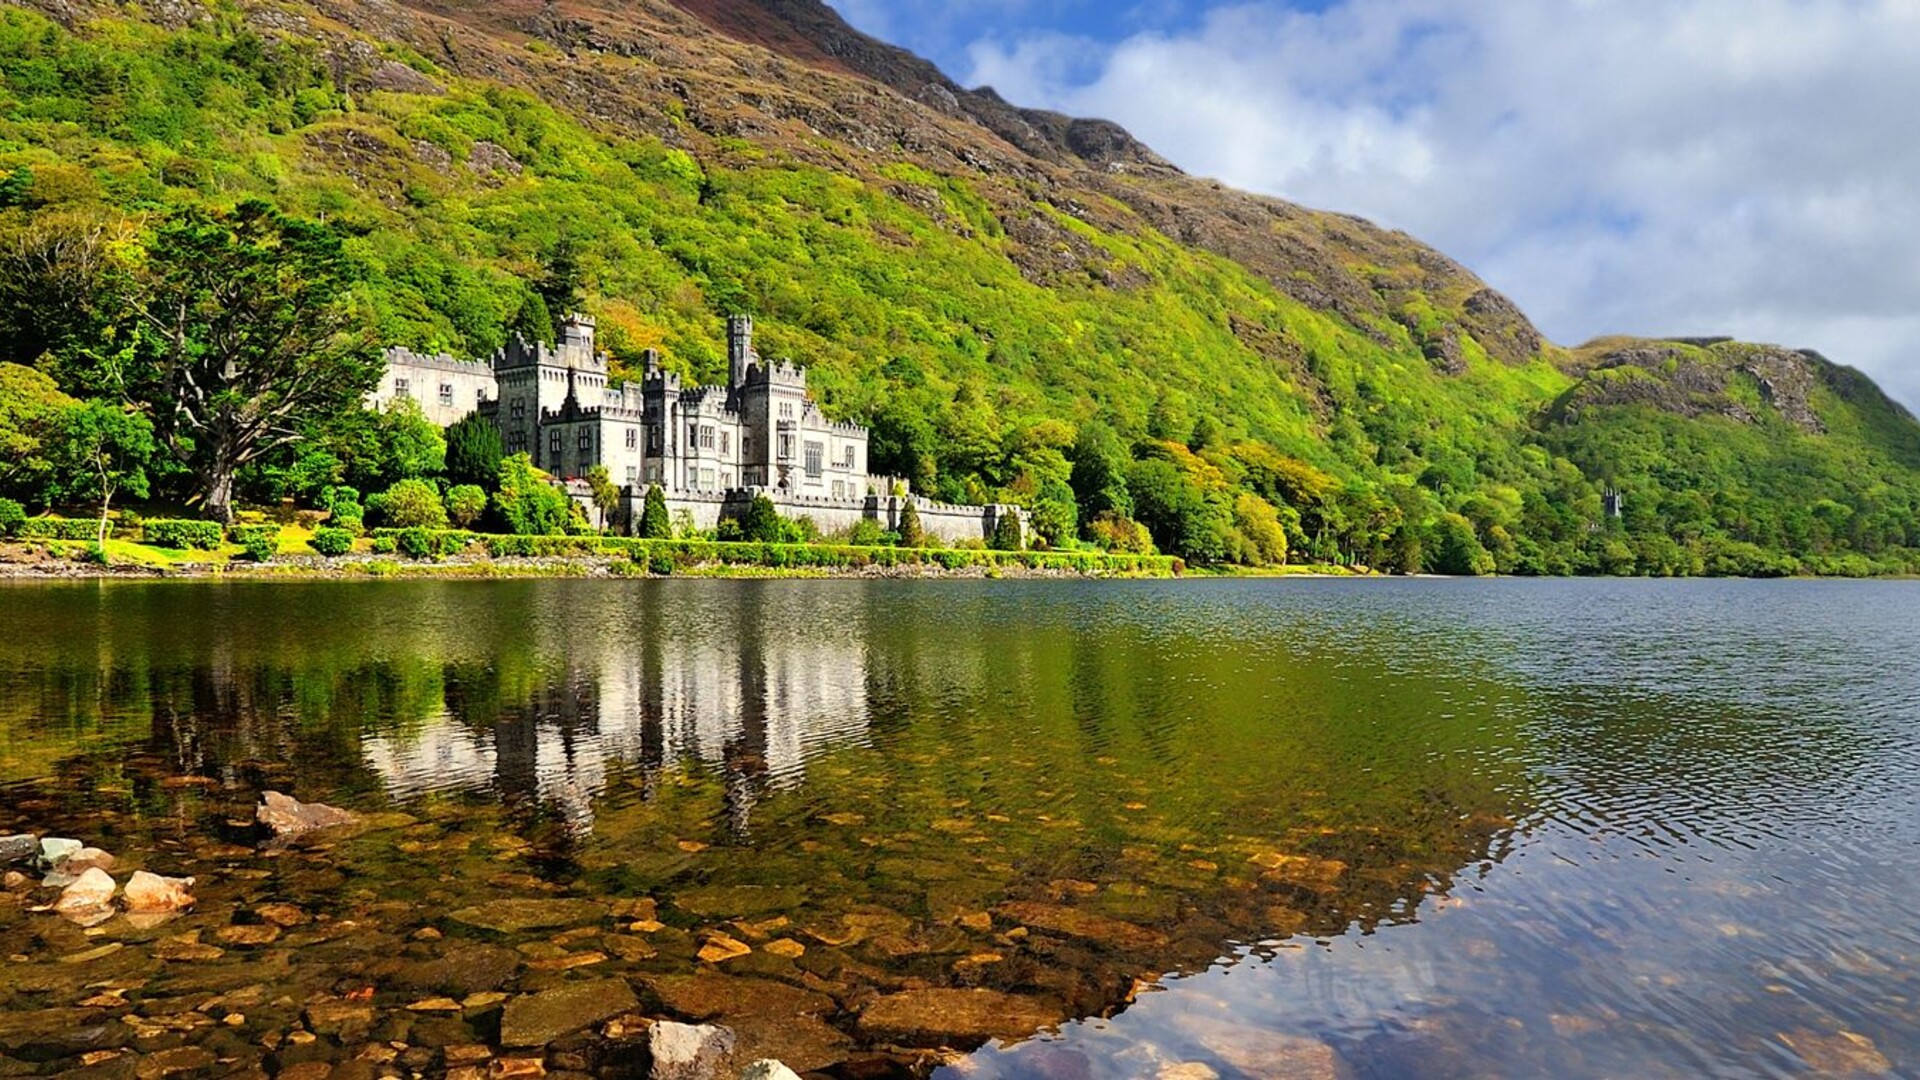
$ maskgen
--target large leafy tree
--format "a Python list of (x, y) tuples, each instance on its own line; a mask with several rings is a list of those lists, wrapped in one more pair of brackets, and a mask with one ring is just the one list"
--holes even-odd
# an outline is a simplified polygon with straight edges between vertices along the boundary
[(44, 503), (56, 470), (49, 439), (60, 417), (76, 403), (59, 390), (52, 379), (36, 370), (16, 364), (0, 363), (0, 493), (32, 503)]
[(382, 366), (353, 294), (359, 273), (332, 227), (286, 215), (268, 203), (251, 199), (227, 213), (185, 209), (160, 226), (141, 257), (118, 268), (120, 347), (107, 361), (127, 399), (150, 408), (161, 444), (193, 473), (207, 514), (219, 520), (231, 520), (235, 475), (245, 466), (300, 437), (303, 418), (351, 409), (376, 383)]

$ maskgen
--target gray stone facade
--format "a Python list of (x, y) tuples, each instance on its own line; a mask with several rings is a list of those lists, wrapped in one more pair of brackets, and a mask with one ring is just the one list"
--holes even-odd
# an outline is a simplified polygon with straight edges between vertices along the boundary
[[(754, 350), (752, 320), (742, 315), (728, 320), (729, 376), (725, 387), (687, 385), (649, 350), (642, 379), (616, 386), (610, 381), (607, 356), (596, 349), (594, 319), (572, 314), (563, 321), (558, 344), (513, 339), (484, 363), (389, 349), (383, 382), (367, 403), (378, 408), (400, 396), (413, 397), (431, 420), (445, 426), (477, 411), (498, 425), (507, 454), (527, 453), (537, 467), (564, 481), (579, 481), (592, 466), (603, 464), (624, 497), (611, 525), (630, 527), (637, 522), (647, 486), (660, 484), (672, 511), (687, 510), (703, 529), (737, 513), (757, 495), (767, 495), (786, 517), (811, 517), (823, 531), (834, 532), (866, 518), (893, 529), (901, 507), (893, 479), (868, 474), (868, 429), (826, 419), (808, 393), (806, 370), (789, 362), (764, 361)], [(924, 530), (948, 542), (990, 538), (1002, 507), (954, 507), (918, 502)]]

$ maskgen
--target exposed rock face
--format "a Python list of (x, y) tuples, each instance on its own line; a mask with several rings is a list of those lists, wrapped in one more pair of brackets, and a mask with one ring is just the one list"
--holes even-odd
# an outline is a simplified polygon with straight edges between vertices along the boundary
[(1059, 1023), (1063, 1015), (1056, 1009), (1036, 999), (981, 989), (925, 989), (904, 991), (875, 998), (862, 1009), (858, 1022), (861, 1033), (872, 1039), (912, 1046), (950, 1046), (964, 1048), (980, 1045), (993, 1038), (1022, 1039)]
[(501, 1021), (501, 1044), (512, 1047), (542, 1046), (563, 1036), (637, 1008), (639, 1004), (627, 982), (617, 979), (603, 979), (562, 985), (553, 989), (516, 998), (506, 1004)]
[[(1565, 395), (1554, 412), (1564, 420), (1586, 407), (1637, 405), (1688, 418), (1717, 415), (1746, 425), (1761, 421), (1765, 409), (1757, 413), (1750, 400), (1753, 392), (1784, 421), (1809, 434), (1823, 434), (1827, 428), (1812, 406), (1814, 390), (1823, 383), (1840, 390), (1844, 372), (1814, 353), (1740, 343), (1715, 337), (1656, 342), (1627, 340), (1608, 343), (1604, 348), (1586, 347), (1584, 382)], [(1743, 378), (1750, 381), (1744, 402), (1736, 384)]]
[(263, 792), (263, 801), (256, 811), (257, 820), (268, 827), (279, 838), (289, 838), (316, 830), (352, 824), (358, 821), (357, 816), (347, 811), (320, 803), (304, 803), (277, 791)]
[(183, 911), (193, 906), (195, 899), (188, 891), (194, 884), (194, 878), (167, 878), (144, 871), (136, 871), (129, 880), (123, 893), (129, 913), (154, 914)]

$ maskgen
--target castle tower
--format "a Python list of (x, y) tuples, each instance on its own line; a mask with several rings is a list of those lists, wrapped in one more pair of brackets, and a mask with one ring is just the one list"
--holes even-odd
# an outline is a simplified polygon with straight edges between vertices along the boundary
[(581, 313), (570, 313), (562, 321), (560, 327), (560, 347), (565, 348), (571, 347), (583, 350), (586, 355), (592, 355), (594, 350), (596, 323), (592, 317)]
[(728, 329), (729, 375), (729, 388), (736, 391), (745, 385), (747, 368), (753, 356), (752, 342), (753, 324), (750, 316), (736, 315), (729, 318)]

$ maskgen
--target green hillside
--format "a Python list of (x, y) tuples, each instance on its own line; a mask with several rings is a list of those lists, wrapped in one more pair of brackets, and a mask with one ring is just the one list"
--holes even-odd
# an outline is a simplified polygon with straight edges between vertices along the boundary
[[(68, 398), (115, 398), (114, 360), (135, 341), (114, 283), (145, 272), (158, 235), (190, 209), (220, 215), (253, 198), (338, 236), (353, 273), (355, 317), (373, 342), (483, 356), (515, 332), (546, 336), (563, 306), (592, 312), (619, 366), (657, 346), (670, 366), (702, 382), (723, 377), (722, 316), (751, 311), (764, 353), (804, 361), (828, 414), (874, 426), (874, 465), (943, 498), (1022, 502), (1052, 545), (1134, 544), (1137, 520), (1159, 548), (1197, 562), (1341, 561), (1395, 570), (1660, 573), (1903, 572), (1920, 567), (1920, 428), (1860, 375), (1808, 355), (1733, 345), (1605, 343), (1572, 354), (1543, 343), (1510, 304), (1435, 252), (1359, 221), (1224, 192), (1166, 169), (1038, 157), (963, 117), (926, 115), (858, 72), (816, 70), (663, 5), (472, 10), (450, 3), (362, 26), (360, 6), (197, 6), (187, 0), (156, 20), (65, 4), (0, 13), (0, 360), (44, 373), (59, 389), (0, 368), (16, 406), (0, 405), (0, 489), (29, 505), (63, 501), (49, 420)], [(302, 416), (309, 437), (243, 470), (243, 499), (313, 501), (340, 482), (373, 491), (438, 464), (394, 449), (406, 426), (342, 414)], [(188, 499), (197, 490), (186, 466), (155, 466), (156, 496)], [(1601, 512), (1605, 487), (1624, 493), (1623, 518)]]

